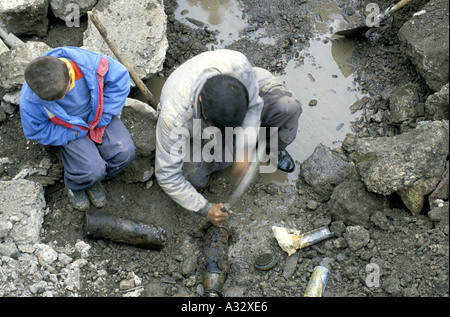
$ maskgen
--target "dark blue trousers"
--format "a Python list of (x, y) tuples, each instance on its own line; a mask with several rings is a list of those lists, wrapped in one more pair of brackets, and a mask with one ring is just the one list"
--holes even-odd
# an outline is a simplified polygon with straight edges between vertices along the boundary
[(130, 134), (122, 122), (118, 117), (114, 117), (111, 122), (106, 128), (103, 136), (103, 140), (102, 144), (97, 144), (87, 137), (78, 139), (70, 142), (65, 146), (61, 148), (61, 156), (64, 167), (64, 178), (66, 186), (73, 191), (78, 191), (90, 189), (96, 184), (103, 180), (112, 178), (116, 176), (132, 162), (135, 156), (135, 146)]

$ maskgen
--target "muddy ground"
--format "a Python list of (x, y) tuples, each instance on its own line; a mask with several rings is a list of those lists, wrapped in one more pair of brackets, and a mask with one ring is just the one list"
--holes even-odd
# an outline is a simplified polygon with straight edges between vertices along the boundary
[[(230, 242), (230, 268), (224, 288), (224, 295), (230, 297), (302, 297), (315, 266), (325, 263), (330, 267), (331, 275), (323, 297), (397, 297), (401, 296), (448, 297), (448, 227), (435, 227), (426, 214), (427, 210), (415, 217), (394, 197), (390, 197), (390, 207), (382, 211), (379, 221), (372, 221), (369, 228), (370, 240), (366, 246), (356, 251), (333, 241), (342, 236), (345, 225), (332, 219), (327, 201), (318, 196), (300, 179), (294, 184), (277, 186), (256, 181), (240, 201), (229, 223), (233, 233)], [(143, 222), (157, 224), (167, 230), (169, 239), (161, 251), (147, 250), (105, 240), (90, 240), (85, 237), (83, 229), (84, 214), (73, 210), (66, 199), (62, 178), (46, 187), (46, 201), (50, 211), (44, 220), (42, 242), (61, 246), (74, 244), (79, 240), (87, 241), (92, 247), (88, 264), (81, 269), (81, 289), (74, 293), (84, 297), (113, 297), (126, 295), (118, 286), (132, 272), (143, 282), (134, 295), (143, 297), (202, 296), (204, 230), (207, 224), (205, 220), (183, 210), (168, 198), (155, 181), (149, 189), (143, 183), (126, 184), (119, 178), (104, 183), (109, 201), (104, 209), (113, 214)], [(240, 39), (229, 47), (245, 53), (253, 64), (281, 74), (287, 62), (303, 49), (312, 35), (312, 22), (309, 14), (320, 1), (289, 0), (283, 1), (260, 0), (256, 1), (243, 1), (244, 12), (253, 26), (265, 26), (266, 35), (277, 38), (275, 45)], [(376, 41), (359, 40), (350, 63), (356, 68), (361, 87), (372, 95), (380, 95), (401, 83), (413, 81), (423, 84), (414, 67), (406, 57), (399, 53), (397, 31), (426, 1), (414, 0), (410, 6), (397, 14), (388, 28), (380, 31)], [(174, 19), (176, 0), (166, 0), (169, 46), (164, 71), (159, 75), (166, 76), (178, 65), (187, 59), (207, 49), (206, 45), (214, 44), (214, 33), (209, 30), (191, 28)], [(58, 164), (58, 150), (41, 146), (24, 140), (18, 113), (3, 123), (0, 131), (6, 157), (14, 157), (17, 164), (16, 171), (12, 165), (6, 173), (14, 176), (26, 162), (44, 153), (53, 155)], [(335, 230), (336, 237), (299, 251), (290, 258), (278, 245), (270, 228), (275, 224), (306, 231), (326, 225)], [(67, 45), (81, 46), (83, 29), (87, 22), (84, 18), (79, 29), (66, 29), (62, 22), (53, 21), (48, 37), (44, 39), (50, 46)], [(220, 173), (212, 177), (203, 194), (212, 201), (225, 201), (233, 191), (233, 184)], [(267, 271), (260, 271), (253, 266), (257, 254), (272, 252), (278, 261), (275, 267)], [(337, 0), (345, 14), (351, 15), (365, 7), (360, 1)], [(379, 267), (379, 283), (367, 283), (374, 263)], [(423, 100), (430, 93), (424, 84), (421, 93)], [(387, 126), (394, 133), (399, 133), (399, 127)], [(63, 296), (75, 296), (73, 291), (66, 290)], [(382, 8), (390, 1), (377, 1)], [(364, 133), (370, 133), (371, 128), (369, 124)]]

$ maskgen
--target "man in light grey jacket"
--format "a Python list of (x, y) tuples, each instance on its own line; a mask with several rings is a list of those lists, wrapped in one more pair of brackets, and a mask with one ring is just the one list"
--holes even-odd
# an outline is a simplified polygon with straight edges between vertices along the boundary
[[(212, 204), (197, 191), (206, 184), (211, 173), (233, 165), (233, 170), (238, 177), (243, 175), (256, 148), (257, 136), (262, 135), (260, 127), (274, 128), (267, 135), (267, 149), (275, 137), (277, 168), (286, 172), (292, 172), (295, 167), (293, 160), (284, 148), (296, 138), (299, 117), (302, 111), (300, 103), (295, 95), (285, 88), (283, 84), (269, 72), (260, 68), (253, 68), (246, 57), (238, 52), (224, 49), (206, 52), (192, 58), (183, 64), (170, 75), (162, 89), (159, 108), (160, 112), (156, 132), (156, 162), (155, 175), (162, 189), (179, 205), (206, 218), (215, 225), (225, 222), (232, 211), (222, 212), (223, 203)], [(228, 128), (235, 132), (238, 127), (244, 129), (245, 134), (235, 134), (235, 141), (227, 138)], [(242, 151), (236, 149), (236, 144), (245, 144)]]

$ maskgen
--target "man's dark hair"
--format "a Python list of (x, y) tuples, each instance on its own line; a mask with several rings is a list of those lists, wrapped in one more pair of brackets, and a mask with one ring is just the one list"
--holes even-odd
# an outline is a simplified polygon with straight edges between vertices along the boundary
[(202, 107), (207, 119), (212, 122), (212, 124), (224, 132), (225, 127), (230, 127), (234, 128), (241, 125), (245, 117), (248, 108), (249, 98), (247, 89), (240, 81), (233, 77), (228, 75), (218, 75), (208, 79), (205, 83), (200, 93)]
[(25, 79), (30, 88), (43, 100), (52, 101), (62, 98), (67, 91), (70, 79), (68, 69), (65, 63), (57, 58), (50, 56), (43, 56), (35, 59), (28, 65), (25, 71)]

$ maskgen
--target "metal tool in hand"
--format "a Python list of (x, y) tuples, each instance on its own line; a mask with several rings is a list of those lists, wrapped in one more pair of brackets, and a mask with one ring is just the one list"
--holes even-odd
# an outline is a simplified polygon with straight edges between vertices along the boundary
[[(243, 194), (251, 183), (258, 172), (259, 164), (260, 163), (258, 159), (256, 159), (251, 162), (250, 163), (245, 174), (240, 181), (234, 192), (227, 202), (221, 210), (223, 212), (228, 212), (235, 204)], [(256, 157), (256, 152), (255, 155)]]
[[(334, 33), (334, 34), (343, 36), (349, 38), (355, 38), (364, 35), (371, 27), (365, 24), (355, 28), (339, 31)], [(380, 23), (382, 23), (388, 19), (392, 14), (412, 1), (413, 0), (402, 0), (397, 3), (393, 5), (386, 9), (384, 13), (378, 15), (377, 18)]]

